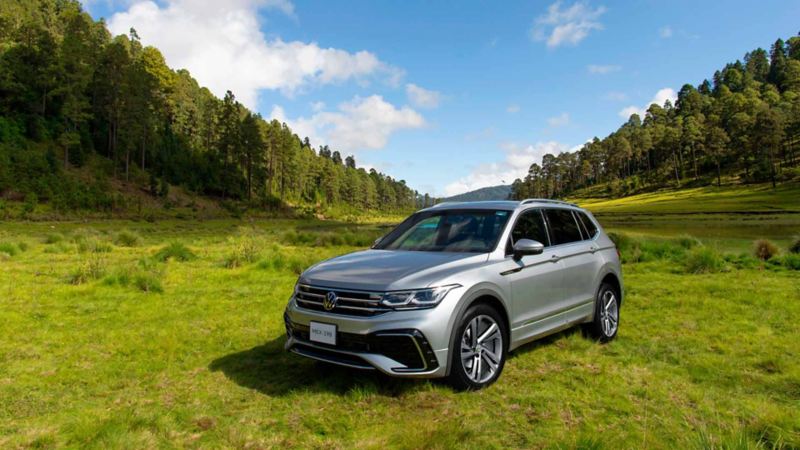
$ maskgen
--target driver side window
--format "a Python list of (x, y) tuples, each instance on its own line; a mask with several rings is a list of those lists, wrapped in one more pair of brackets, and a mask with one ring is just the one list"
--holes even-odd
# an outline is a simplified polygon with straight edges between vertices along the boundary
[(509, 254), (513, 253), (513, 247), (514, 243), (521, 239), (528, 239), (537, 241), (546, 246), (550, 245), (544, 221), (541, 210), (540, 209), (526, 211), (519, 216), (511, 233), (510, 238), (507, 244), (506, 253)]

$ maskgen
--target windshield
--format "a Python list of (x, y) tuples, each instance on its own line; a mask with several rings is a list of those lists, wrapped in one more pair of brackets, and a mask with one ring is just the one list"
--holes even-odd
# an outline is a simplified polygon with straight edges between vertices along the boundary
[(510, 214), (508, 210), (443, 210), (441, 211), (425, 211), (414, 214), (383, 238), (374, 248), (378, 249), (395, 250), (487, 253), (494, 249)]

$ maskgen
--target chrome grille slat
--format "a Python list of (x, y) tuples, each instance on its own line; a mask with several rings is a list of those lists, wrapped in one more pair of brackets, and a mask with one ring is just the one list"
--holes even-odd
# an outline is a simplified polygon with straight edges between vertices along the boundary
[[(344, 289), (329, 288), (300, 284), (298, 288), (295, 298), (299, 306), (310, 309), (333, 314), (339, 314), (361, 316), (371, 316), (381, 314), (389, 311), (392, 309), (381, 305), (380, 300), (383, 294), (375, 292), (363, 291), (355, 291)], [(325, 310), (323, 306), (325, 297), (328, 292), (333, 292), (337, 295), (338, 301), (335, 307), (330, 310)]]

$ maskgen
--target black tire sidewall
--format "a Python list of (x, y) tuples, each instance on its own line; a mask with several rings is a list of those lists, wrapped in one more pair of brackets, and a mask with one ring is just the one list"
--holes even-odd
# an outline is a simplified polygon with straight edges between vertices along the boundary
[[(466, 310), (458, 324), (454, 330), (453, 347), (451, 351), (450, 360), (451, 367), (449, 378), (452, 385), (459, 390), (476, 390), (481, 389), (491, 384), (497, 380), (501, 374), (507, 357), (509, 342), (508, 329), (505, 318), (500, 313), (490, 306), (485, 304), (479, 304), (470, 307)], [(480, 315), (486, 315), (491, 317), (497, 322), (500, 327), (503, 340), (503, 347), (501, 356), (497, 371), (491, 379), (483, 383), (476, 383), (468, 377), (464, 368), (460, 356), (461, 339), (465, 329), (471, 320)]]
[[(619, 324), (621, 319), (619, 299), (619, 294), (613, 286), (607, 283), (603, 283), (599, 288), (596, 296), (594, 320), (592, 324), (592, 331), (595, 337), (601, 342), (607, 342), (613, 340), (616, 336), (619, 330)], [(608, 336), (603, 332), (600, 313), (603, 307), (602, 300), (603, 294), (608, 291), (613, 292), (617, 303), (618, 319), (617, 327), (612, 335)]]

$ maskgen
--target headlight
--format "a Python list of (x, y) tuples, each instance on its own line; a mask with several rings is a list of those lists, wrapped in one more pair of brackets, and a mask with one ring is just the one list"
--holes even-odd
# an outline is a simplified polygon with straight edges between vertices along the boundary
[(404, 310), (407, 309), (418, 309), (434, 307), (442, 301), (448, 292), (462, 286), (457, 284), (449, 285), (425, 289), (404, 291), (388, 292), (383, 295), (381, 302), (384, 305), (396, 309)]

